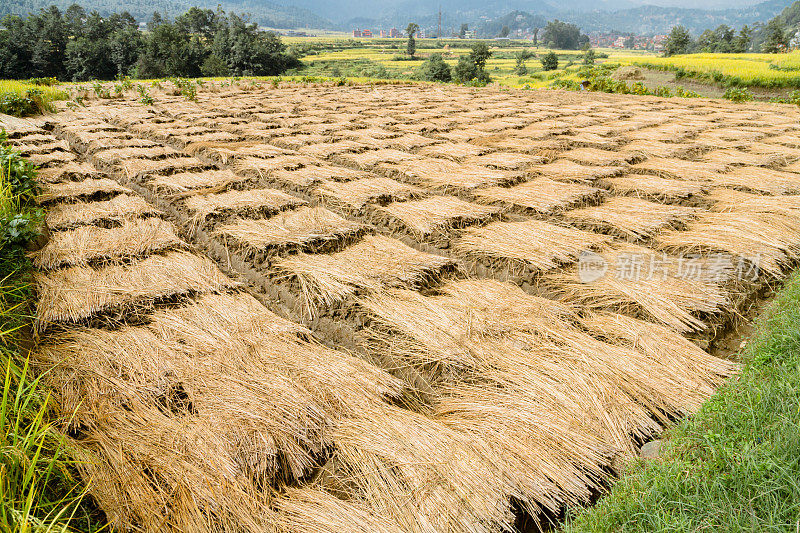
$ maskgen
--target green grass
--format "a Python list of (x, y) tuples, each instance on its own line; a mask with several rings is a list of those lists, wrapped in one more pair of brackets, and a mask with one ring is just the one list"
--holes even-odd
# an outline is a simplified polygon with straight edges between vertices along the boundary
[(36, 191), (32, 167), (5, 146), (0, 149), (0, 531), (31, 532), (48, 531), (100, 531), (103, 522), (95, 517), (99, 514), (84, 499), (84, 491), (69, 453), (67, 441), (54, 427), (52, 404), (48, 391), (31, 372), (27, 354), (31, 336), (32, 293), (30, 279), (30, 265), (25, 255), (24, 245), (37, 234), (33, 228), (40, 215), (33, 206), (33, 198)]
[(741, 376), (729, 382), (693, 417), (686, 420), (669, 433), (662, 445), (661, 458), (647, 464), (636, 464), (594, 507), (578, 511), (566, 529), (568, 533), (591, 532), (657, 532), (661, 531), (756, 532), (800, 532), (800, 272), (795, 272), (764, 315), (758, 319), (756, 333), (741, 354), (744, 364)]

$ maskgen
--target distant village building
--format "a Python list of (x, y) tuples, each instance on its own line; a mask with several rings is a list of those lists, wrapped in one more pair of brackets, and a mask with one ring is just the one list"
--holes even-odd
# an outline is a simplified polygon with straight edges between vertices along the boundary
[(362, 31), (359, 29), (354, 29), (352, 32), (352, 37), (354, 38), (358, 38), (362, 37)]
[(466, 30), (464, 33), (464, 39), (474, 39), (476, 34), (475, 30)]
[(353, 29), (352, 34), (353, 38), (371, 38), (374, 36), (371, 30), (367, 29), (362, 30), (360, 29)]
[(389, 30), (380, 30), (379, 34), (381, 38), (400, 38), (401, 36), (401, 32), (396, 28), (392, 28)]

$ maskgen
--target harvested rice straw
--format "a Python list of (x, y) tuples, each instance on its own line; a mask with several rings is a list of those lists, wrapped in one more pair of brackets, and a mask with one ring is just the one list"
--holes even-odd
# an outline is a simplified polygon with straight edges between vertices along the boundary
[(365, 410), (361, 415), (341, 420), (331, 437), (335, 444), (334, 459), (338, 467), (338, 477), (353, 486), (353, 500), (364, 502), (367, 508), (399, 525), (402, 531), (437, 531), (483, 533), (510, 530), (513, 520), (509, 498), (515, 494), (515, 488), (491, 460), (490, 450), (480, 441), (453, 430), (438, 422), (407, 410), (386, 405)]
[(739, 265), (742, 270), (739, 274), (745, 277), (761, 276), (762, 271), (769, 275), (778, 277), (796, 256), (799, 245), (800, 225), (796, 216), (788, 216), (782, 213), (762, 212), (737, 212), (705, 213), (689, 225), (686, 231), (669, 231), (658, 236), (657, 243), (662, 249), (679, 251), (703, 251), (712, 250), (731, 254), (735, 260), (746, 262)]
[(629, 152), (617, 152), (589, 147), (583, 147), (581, 148), (576, 148), (560, 153), (558, 157), (586, 165), (609, 166), (615, 166), (624, 165), (637, 158)]
[[(229, 452), (234, 435), (226, 435), (218, 430), (213, 419), (191, 424), (182, 417), (168, 415), (154, 406), (136, 407), (132, 409), (110, 410), (92, 426), (84, 428), (76, 446), (76, 466), (89, 486), (89, 491), (107, 516), (114, 529), (178, 533), (188, 531), (203, 533), (234, 533), (238, 531), (270, 531), (274, 526), (273, 513), (261, 487), (248, 480)], [(241, 444), (257, 451), (269, 444), (253, 437)]]
[(597, 184), (609, 188), (613, 193), (633, 196), (643, 198), (668, 202), (701, 195), (707, 192), (711, 186), (709, 182), (699, 181), (688, 181), (665, 178), (653, 175), (641, 174), (631, 174), (623, 176), (603, 179)]
[(332, 255), (314, 255), (302, 254), (277, 260), (276, 269), (288, 277), (297, 279), (309, 316), (314, 317), (316, 308), (331, 308), (359, 291), (377, 291), (387, 287), (424, 287), (444, 269), (455, 266), (453, 259), (417, 251), (395, 239), (378, 235), (369, 235), (358, 243)]
[(42, 204), (58, 200), (85, 198), (91, 197), (97, 195), (112, 195), (122, 193), (134, 194), (133, 191), (108, 178), (88, 178), (82, 181), (71, 181), (59, 183), (45, 184), (43, 187), (43, 192), (38, 196), (37, 201)]
[(727, 173), (716, 175), (713, 180), (713, 184), (719, 186), (725, 186), (763, 193), (780, 195), (787, 194), (800, 194), (800, 174), (759, 167), (738, 167)]
[[(51, 151), (69, 151), (70, 147), (66, 141), (56, 139), (55, 137), (51, 137), (47, 140), (33, 143), (17, 141), (17, 142), (10, 141), (9, 144), (23, 156), (29, 156), (33, 154), (44, 154)], [(27, 141), (27, 139), (22, 140)]]
[(565, 212), (564, 216), (568, 221), (604, 231), (608, 231), (621, 237), (635, 241), (649, 237), (662, 228), (680, 223), (685, 223), (696, 216), (698, 212), (696, 208), (662, 204), (631, 197), (610, 197), (603, 203), (597, 206), (585, 207)]
[(356, 500), (349, 501), (338, 498), (328, 492), (311, 486), (300, 488), (289, 488), (283, 496), (276, 499), (273, 504), (277, 511), (275, 521), (280, 531), (287, 533), (297, 532), (334, 533), (362, 533), (366, 532), (403, 533), (402, 529), (391, 518), (380, 513), (376, 510), (370, 510), (363, 504)]
[(786, 133), (764, 139), (763, 143), (774, 145), (777, 150), (780, 150), (781, 145), (790, 147), (800, 149), (800, 137), (795, 133)]
[(200, 172), (180, 172), (175, 174), (146, 176), (147, 185), (157, 192), (172, 193), (175, 199), (194, 194), (207, 192), (222, 191), (232, 184), (247, 181), (246, 177), (237, 175), (229, 170), (216, 170), (211, 169)]
[(120, 135), (116, 135), (112, 137), (100, 138), (91, 141), (83, 147), (82, 151), (89, 154), (105, 150), (125, 148), (153, 148), (159, 146), (156, 142), (146, 139), (133, 137), (129, 134), (120, 132)]
[(562, 159), (558, 159), (550, 163), (530, 167), (529, 172), (541, 175), (555, 180), (574, 181), (589, 183), (601, 178), (609, 177), (621, 174), (625, 171), (625, 167), (613, 166), (608, 167), (596, 166), (588, 166)]
[(288, 209), (307, 204), (306, 201), (278, 190), (279, 189), (250, 189), (245, 191), (233, 190), (216, 194), (198, 194), (187, 197), (184, 202), (187, 209), (191, 212), (193, 224), (200, 224), (212, 215), (218, 216), (233, 213), (242, 216), (269, 216)]
[(459, 142), (457, 143), (446, 143), (429, 146), (422, 148), (419, 152), (420, 155), (437, 158), (449, 159), (455, 161), (460, 161), (468, 157), (480, 156), (490, 151), (488, 148), (465, 142)]
[(548, 273), (544, 279), (569, 302), (595, 310), (612, 309), (635, 317), (642, 316), (655, 320), (681, 333), (704, 330), (709, 326), (695, 314), (717, 315), (726, 310), (729, 304), (729, 295), (721, 286), (734, 266), (727, 261), (719, 265), (720, 272), (715, 271), (711, 262), (701, 275), (691, 276), (689, 272), (682, 275), (675, 270), (675, 265), (681, 266), (679, 259), (661, 256), (652, 250), (637, 246), (625, 245), (617, 249), (602, 251), (600, 255), (609, 267), (609, 271), (596, 280), (584, 282), (576, 268), (562, 273)]
[(779, 153), (779, 149), (775, 150), (775, 153), (769, 154), (761, 154), (732, 149), (720, 149), (713, 150), (702, 155), (702, 161), (716, 162), (731, 165), (768, 166), (785, 165), (787, 161), (785, 156)]
[(300, 207), (294, 210), (280, 213), (268, 219), (260, 220), (241, 220), (221, 226), (216, 230), (220, 235), (231, 238), (251, 254), (273, 249), (278, 251), (293, 248), (301, 249), (327, 243), (337, 243), (348, 237), (355, 237), (367, 231), (366, 226), (346, 219), (322, 207)]
[(362, 209), (368, 204), (373, 203), (384, 204), (392, 201), (407, 200), (425, 195), (425, 191), (415, 186), (403, 183), (384, 177), (358, 179), (347, 182), (326, 181), (314, 190), (314, 194), (320, 196), (323, 201), (338, 208), (349, 209), (358, 211)]
[(710, 211), (721, 212), (779, 213), (792, 217), (800, 217), (800, 195), (768, 196), (754, 194), (723, 188), (714, 188), (708, 196), (708, 200), (713, 202)]
[(679, 142), (696, 134), (701, 128), (697, 126), (691, 126), (678, 123), (668, 123), (652, 127), (637, 130), (625, 133), (624, 137), (633, 140), (657, 140), (671, 142)]
[[(585, 146), (611, 150), (619, 146), (625, 140), (621, 138), (607, 137), (589, 133), (582, 133), (577, 135), (573, 134), (565, 134), (559, 135), (553, 139), (569, 145)], [(564, 124), (559, 121), (557, 124), (563, 128)]]
[(518, 175), (505, 171), (497, 170), (475, 165), (462, 164), (444, 159), (425, 158), (418, 160), (392, 165), (381, 165), (380, 169), (385, 173), (411, 182), (426, 188), (442, 191), (460, 191), (474, 189), (482, 186), (495, 185), (510, 183), (519, 179)]
[(111, 261), (133, 258), (184, 245), (175, 233), (172, 224), (159, 218), (143, 218), (145, 219), (124, 220), (120, 227), (106, 228), (94, 226), (81, 226), (75, 229), (52, 232), (46, 246), (31, 254), (34, 265), (41, 269), (53, 269), (61, 266), (86, 265), (93, 261)]
[(351, 140), (341, 140), (339, 141), (329, 142), (317, 144), (311, 144), (303, 146), (299, 149), (299, 153), (305, 156), (317, 158), (326, 159), (336, 155), (347, 153), (356, 153), (369, 148), (361, 144)]
[(308, 188), (316, 184), (328, 181), (347, 181), (370, 177), (367, 173), (346, 168), (327, 165), (320, 165), (314, 164), (294, 170), (277, 170), (270, 172), (269, 177), (270, 180), (279, 184), (304, 191)]
[(516, 207), (522, 210), (532, 210), (538, 213), (549, 213), (578, 205), (597, 202), (605, 193), (601, 189), (581, 184), (555, 181), (544, 177), (540, 177), (511, 187), (491, 187), (474, 191), (475, 199), (480, 202), (489, 203), (499, 202), (508, 207)]
[(278, 156), (268, 159), (264, 159), (247, 157), (236, 159), (233, 164), (233, 170), (247, 176), (256, 176), (262, 178), (268, 178), (274, 172), (282, 170), (291, 170), (318, 163), (320, 161), (301, 155), (288, 155), (284, 156)]
[(88, 163), (84, 162), (73, 162), (41, 169), (38, 170), (38, 182), (53, 183), (72, 180), (76, 181), (91, 177), (99, 177), (100, 175), (97, 169)]
[(133, 148), (135, 147), (121, 148), (113, 148), (96, 152), (91, 155), (91, 162), (99, 167), (110, 168), (128, 159), (150, 159), (154, 160), (177, 156), (181, 153), (172, 148), (164, 146), (158, 145), (153, 147)]
[(677, 159), (655, 157), (633, 165), (631, 168), (638, 172), (659, 175), (665, 177), (675, 178), (689, 180), (703, 180), (708, 181), (717, 179), (719, 175), (727, 170), (728, 165), (724, 163), (714, 162), (692, 161)]
[(712, 356), (684, 337), (668, 327), (615, 313), (603, 312), (584, 314), (580, 319), (581, 325), (591, 332), (616, 344), (621, 344), (631, 347), (662, 364), (673, 367), (685, 367), (711, 387), (721, 386), (726, 378), (736, 373), (740, 367), (737, 363)]
[(293, 150), (296, 151), (307, 145), (317, 144), (326, 142), (330, 140), (329, 136), (318, 134), (308, 134), (306, 133), (274, 138), (270, 142), (272, 145), (289, 150)]
[(405, 161), (420, 159), (418, 155), (387, 148), (382, 149), (370, 150), (359, 153), (349, 153), (341, 154), (335, 158), (335, 162), (363, 170), (369, 170), (381, 163), (399, 163)]
[[(465, 382), (501, 383), (515, 391), (506, 401), (536, 403), (542, 414), (552, 419), (550, 424), (529, 426), (546, 432), (563, 415), (567, 426), (594, 437), (595, 445), (621, 451), (632, 450), (631, 434), (645, 436), (659, 430), (651, 415), (666, 423), (668, 416), (694, 411), (714, 391), (713, 387), (694, 374), (692, 368), (648, 359), (641, 353), (598, 341), (580, 332), (566, 321), (565, 307), (559, 303), (528, 295), (513, 284), (484, 280), (464, 280), (447, 285), (442, 296), (425, 297), (412, 291), (395, 290), (373, 294), (359, 303), (379, 325), (370, 332), (371, 349), (388, 351), (387, 357), (398, 364), (424, 365), (432, 379), (456, 391)], [(555, 431), (552, 435), (557, 442), (543, 450), (571, 445), (571, 439)], [(491, 403), (482, 409), (499, 416), (512, 416), (525, 410), (513, 409), (506, 415), (491, 408)], [(517, 453), (535, 455), (544, 451), (522, 446)], [(584, 405), (603, 405), (601, 412), (587, 412)], [(584, 465), (584, 471), (597, 470), (590, 462)], [(572, 449), (575, 457), (588, 452)], [(576, 482), (572, 490), (584, 490)], [(508, 424), (523, 429), (527, 424)], [(497, 429), (506, 425), (491, 423)]]
[(471, 165), (483, 166), (502, 170), (526, 170), (529, 166), (546, 162), (547, 158), (542, 156), (537, 156), (515, 152), (495, 152), (487, 154), (468, 158), (464, 160), (464, 164)]
[(375, 216), (383, 220), (385, 224), (392, 226), (401, 225), (419, 239), (444, 238), (446, 233), (452, 228), (467, 226), (474, 223), (486, 220), (502, 211), (499, 207), (483, 205), (464, 201), (454, 197), (446, 196), (434, 196), (417, 200), (391, 203), (385, 206), (376, 208)]
[(87, 319), (98, 313), (123, 308), (147, 306), (157, 299), (183, 294), (215, 292), (237, 285), (221, 273), (210, 259), (181, 251), (172, 251), (162, 255), (156, 255), (124, 265), (110, 265), (96, 268), (86, 267), (72, 267), (52, 272), (36, 274), (34, 279), (39, 295), (36, 322), (37, 328), (43, 329), (53, 322), (75, 322)]
[(126, 178), (131, 179), (147, 174), (172, 174), (181, 172), (198, 171), (206, 171), (211, 167), (199, 159), (192, 157), (175, 157), (156, 160), (146, 159), (127, 159), (120, 162), (119, 167)]
[(620, 152), (625, 157), (629, 157), (635, 159), (639, 159), (647, 157), (672, 158), (678, 158), (689, 155), (702, 149), (702, 145), (694, 143), (688, 142), (677, 143), (646, 139), (637, 139), (621, 147)]
[(49, 208), (45, 216), (45, 222), (50, 230), (61, 229), (108, 220), (116, 221), (133, 219), (159, 214), (157, 210), (148, 204), (141, 197), (122, 194), (105, 201), (89, 202), (79, 201), (75, 203), (60, 203)]
[(385, 144), (387, 147), (405, 151), (410, 151), (430, 145), (441, 143), (443, 141), (413, 133), (409, 133), (398, 137), (396, 137), (386, 141)]
[(26, 158), (34, 165), (38, 167), (47, 167), (56, 166), (65, 163), (74, 161), (77, 159), (76, 155), (71, 152), (65, 151), (52, 151), (44, 154), (32, 154)]
[(540, 221), (527, 220), (522, 222), (494, 222), (482, 228), (469, 228), (456, 241), (454, 245), (455, 252), (477, 259), (486, 260), (503, 268), (519, 272), (529, 267), (535, 270), (549, 270), (562, 264), (576, 261), (581, 252), (608, 242), (609, 238), (602, 235), (569, 228), (564, 228)]
[(769, 156), (782, 157), (787, 161), (792, 161), (800, 159), (800, 148), (795, 148), (784, 146), (777, 146), (773, 144), (759, 142), (747, 144), (747, 150), (757, 154), (761, 154)]

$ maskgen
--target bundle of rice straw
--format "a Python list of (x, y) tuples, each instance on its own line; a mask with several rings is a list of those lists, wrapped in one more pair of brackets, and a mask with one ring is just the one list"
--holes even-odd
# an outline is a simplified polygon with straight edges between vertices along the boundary
[(92, 202), (78, 201), (74, 203), (59, 203), (50, 207), (45, 216), (47, 227), (52, 230), (68, 228), (81, 225), (91, 224), (101, 221), (120, 221), (152, 216), (158, 214), (157, 210), (145, 202), (143, 198), (126, 194), (121, 194), (108, 200)]
[(728, 173), (717, 175), (713, 178), (714, 185), (726, 186), (770, 194), (800, 194), (800, 174), (759, 167), (739, 167)]
[(179, 197), (189, 194), (213, 190), (222, 191), (230, 185), (248, 180), (248, 178), (235, 174), (229, 170), (210, 170), (200, 172), (181, 172), (173, 174), (152, 176), (148, 177), (147, 185), (157, 192), (167, 192)]
[(411, 160), (420, 159), (417, 155), (393, 149), (383, 148), (384, 149), (373, 150), (357, 153), (349, 153), (341, 154), (334, 158), (337, 163), (363, 170), (369, 170), (381, 163), (397, 163)]
[(393, 201), (406, 200), (424, 195), (426, 193), (421, 188), (384, 177), (358, 179), (347, 182), (341, 182), (327, 181), (314, 190), (314, 194), (319, 195), (324, 202), (343, 209), (361, 210), (368, 204), (374, 203), (383, 204)]
[(609, 241), (608, 237), (594, 233), (557, 226), (533, 219), (520, 222), (493, 222), (484, 227), (467, 229), (455, 242), (453, 247), (457, 252), (472, 258), (484, 260), (496, 266), (518, 272), (527, 267), (537, 270), (549, 270), (565, 263), (575, 262), (582, 251), (594, 248)]
[(607, 187), (615, 193), (668, 202), (705, 194), (712, 184), (702, 181), (680, 180), (645, 174), (630, 174), (623, 176), (603, 179), (599, 183), (602, 187)]
[(779, 212), (751, 212), (735, 211), (718, 213), (711, 212), (702, 214), (696, 221), (690, 223), (686, 231), (669, 231), (658, 236), (657, 241), (660, 247), (667, 250), (676, 250), (693, 252), (713, 250), (730, 254), (736, 259), (747, 263), (738, 265), (745, 270), (739, 273), (745, 277), (759, 277), (763, 273), (778, 277), (797, 255), (800, 244), (800, 224), (795, 214), (789, 216)]
[(545, 177), (541, 177), (510, 187), (491, 187), (474, 191), (475, 198), (480, 202), (491, 203), (501, 203), (506, 206), (520, 208), (525, 211), (530, 210), (540, 213), (550, 214), (556, 211), (582, 204), (594, 203), (600, 199), (604, 194), (601, 189), (581, 184), (555, 181)]
[(361, 242), (332, 255), (315, 255), (301, 254), (277, 260), (276, 269), (289, 277), (297, 279), (309, 316), (316, 316), (315, 307), (330, 308), (340, 303), (358, 291), (376, 291), (386, 287), (424, 287), (437, 278), (438, 274), (446, 268), (455, 266), (453, 259), (418, 251), (395, 239), (379, 235), (372, 235), (364, 238)]
[(746, 165), (758, 167), (763, 166), (785, 165), (787, 161), (785, 156), (779, 153), (779, 149), (775, 149), (775, 153), (767, 154), (761, 154), (732, 149), (718, 149), (702, 154), (702, 161), (714, 162), (732, 165)]
[(43, 186), (43, 192), (39, 195), (37, 199), (39, 203), (43, 204), (59, 200), (63, 200), (83, 198), (88, 198), (100, 195), (113, 195), (123, 193), (134, 194), (132, 190), (119, 184), (118, 182), (107, 178), (88, 178), (81, 181), (71, 181), (47, 184)]
[(630, 197), (610, 197), (603, 203), (597, 206), (585, 207), (565, 212), (564, 217), (571, 222), (610, 232), (631, 240), (637, 240), (647, 238), (660, 229), (678, 223), (684, 223), (697, 215), (697, 209), (689, 207), (667, 205)]
[(607, 166), (616, 166), (623, 165), (635, 159), (635, 156), (629, 152), (618, 152), (589, 147), (584, 147), (580, 148), (576, 148), (560, 153), (558, 157), (579, 163), (588, 165)]
[(200, 223), (212, 215), (218, 216), (233, 212), (238, 215), (259, 216), (270, 216), (284, 210), (307, 204), (306, 201), (276, 189), (265, 188), (267, 189), (250, 189), (245, 191), (233, 190), (217, 194), (194, 195), (186, 198), (184, 204), (191, 213), (195, 223)]
[(678, 159), (654, 157), (632, 166), (632, 168), (639, 172), (681, 179), (692, 180), (714, 180), (723, 172), (727, 171), (727, 164), (716, 162), (691, 161)]
[(420, 155), (430, 157), (447, 159), (459, 161), (472, 156), (479, 156), (488, 152), (488, 148), (465, 142), (459, 143), (446, 143), (429, 146), (424, 148), (419, 151)]
[(329, 243), (339, 242), (346, 238), (361, 235), (367, 230), (366, 226), (343, 218), (329, 210), (322, 207), (303, 207), (280, 213), (268, 219), (260, 220), (245, 219), (221, 226), (216, 231), (221, 235), (231, 238), (251, 254), (266, 250), (302, 249)]
[(418, 200), (392, 203), (376, 209), (376, 216), (383, 219), (385, 223), (391, 226), (400, 225), (420, 239), (445, 237), (449, 230), (456, 227), (461, 227), (485, 220), (501, 212), (502, 208), (466, 202), (455, 197), (445, 196), (432, 196)]
[(677, 143), (646, 139), (638, 139), (624, 145), (621, 149), (622, 153), (627, 154), (626, 157), (631, 157), (637, 159), (643, 157), (678, 158), (700, 150), (702, 145), (694, 143)]
[(443, 191), (458, 191), (469, 190), (484, 186), (504, 184), (519, 180), (517, 176), (509, 172), (468, 164), (462, 164), (444, 159), (426, 158), (393, 165), (381, 165), (380, 169), (385, 173), (411, 182), (423, 187)]
[(588, 182), (592, 182), (598, 179), (618, 175), (624, 172), (624, 167), (614, 166), (588, 166), (566, 160), (559, 159), (553, 162), (541, 165), (532, 166), (528, 171), (550, 178), (558, 180)]
[(60, 165), (56, 165), (38, 170), (38, 178), (40, 182), (51, 183), (73, 180), (82, 180), (88, 178), (95, 178), (99, 177), (99, 173), (95, 167), (85, 162), (77, 162), (73, 161)]
[(88, 319), (98, 313), (146, 307), (156, 300), (186, 294), (196, 294), (219, 291), (237, 285), (222, 274), (213, 262), (206, 258), (182, 251), (172, 251), (162, 255), (154, 255), (142, 260), (120, 265), (115, 264), (94, 268), (77, 266), (35, 275), (33, 279), (39, 295), (36, 322), (37, 328), (43, 329), (53, 322), (75, 322)]
[(754, 194), (723, 188), (714, 188), (708, 196), (708, 200), (713, 202), (710, 211), (723, 212), (780, 213), (792, 217), (800, 217), (800, 195), (768, 196)]
[(652, 319), (682, 333), (705, 330), (709, 325), (696, 314), (718, 315), (728, 310), (731, 301), (730, 292), (722, 287), (732, 274), (734, 266), (730, 258), (687, 260), (666, 256), (644, 247), (627, 244), (614, 249), (610, 248), (599, 252), (600, 257), (609, 268), (596, 279), (587, 279), (581, 275), (580, 268), (545, 274), (545, 281), (567, 301), (595, 310), (613, 309), (624, 314)]

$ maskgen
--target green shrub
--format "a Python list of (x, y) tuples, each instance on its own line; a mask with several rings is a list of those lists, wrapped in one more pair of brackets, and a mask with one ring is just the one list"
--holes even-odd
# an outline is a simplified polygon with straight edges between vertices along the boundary
[(673, 95), (672, 94), (669, 88), (665, 86), (658, 86), (655, 90), (654, 95), (660, 97), (670, 97)]
[(428, 81), (449, 82), (452, 78), (452, 74), (449, 66), (443, 59), (441, 54), (436, 53), (430, 55), (428, 59), (421, 65), (418, 71), (418, 77), (422, 80)]
[(58, 84), (60, 82), (54, 77), (38, 77), (36, 78), (31, 78), (27, 80), (29, 84), (41, 86), (53, 86)]
[(728, 87), (722, 97), (733, 102), (739, 103), (753, 100), (754, 96), (749, 90), (745, 88), (733, 87)]
[(687, 90), (681, 86), (676, 87), (676, 96), (686, 98), (697, 98), (702, 96), (695, 91)]
[(548, 71), (556, 70), (558, 67), (558, 56), (552, 51), (542, 57), (541, 62), (543, 70)]

